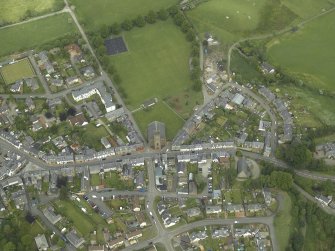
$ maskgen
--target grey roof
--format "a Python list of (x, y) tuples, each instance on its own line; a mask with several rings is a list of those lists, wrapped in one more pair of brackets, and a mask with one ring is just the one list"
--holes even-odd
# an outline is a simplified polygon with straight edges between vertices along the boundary
[(247, 177), (251, 176), (250, 175), (250, 171), (248, 167), (248, 165), (246, 161), (245, 157), (243, 157), (239, 159), (237, 163), (237, 170), (238, 176)]

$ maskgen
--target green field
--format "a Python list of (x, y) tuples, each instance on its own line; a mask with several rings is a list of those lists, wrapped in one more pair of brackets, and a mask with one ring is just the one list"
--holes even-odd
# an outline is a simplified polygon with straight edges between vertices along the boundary
[(0, 69), (1, 75), (7, 85), (13, 83), (17, 80), (21, 80), (19, 79), (34, 77), (35, 73), (32, 67), (28, 58), (19, 61), (14, 63), (15, 64), (7, 65), (5, 66)]
[(162, 8), (167, 8), (179, 2), (176, 0), (110, 0), (88, 0), (84, 1), (80, 0), (70, 0), (71, 4), (75, 6), (75, 11), (81, 23), (87, 28), (91, 30), (95, 30), (105, 24), (110, 25), (116, 22), (120, 23), (126, 19), (132, 19), (140, 15), (144, 15), (150, 10), (158, 10)]
[(211, 0), (201, 4), (196, 8), (186, 13), (201, 33), (210, 32), (226, 43), (228, 43), (238, 39), (242, 34), (256, 29), (260, 19), (260, 12), (267, 0), (252, 1), (240, 0), (225, 0), (224, 2), (221, 0)]
[(282, 3), (290, 9), (296, 14), (302, 18), (308, 18), (312, 16), (316, 15), (322, 12), (323, 9), (327, 10), (332, 7), (334, 7), (335, 0), (281, 0)]
[[(152, 98), (158, 98), (163, 99), (177, 96), (184, 91), (189, 91), (189, 98), (184, 98), (184, 102), (189, 101), (189, 109), (193, 108), (195, 92), (191, 91), (192, 85), (190, 78), (188, 61), (190, 54), (190, 47), (181, 31), (171, 21), (159, 22), (153, 25), (149, 25), (140, 29), (133, 29), (132, 31), (125, 33), (125, 40), (128, 46), (129, 51), (109, 58), (115, 66), (122, 80), (122, 87), (125, 91), (127, 95), (125, 99), (127, 105), (132, 109), (136, 109), (146, 100)], [(199, 94), (195, 97), (199, 99)], [(182, 106), (181, 110), (184, 110)]]
[(76, 32), (76, 28), (71, 18), (68, 14), (60, 14), (58, 15), (23, 24), (3, 29), (0, 30), (0, 57), (7, 55), (11, 53), (17, 52), (33, 48), (69, 34), (72, 34)]
[(277, 243), (279, 247), (279, 250), (285, 250), (288, 244), (289, 239), (290, 235), (291, 215), (290, 213), (292, 205), (292, 202), (290, 197), (286, 192), (282, 192), (281, 195), (283, 198), (281, 203), (283, 204), (279, 210), (275, 218), (274, 222), (275, 232), (277, 240)]
[(15, 23), (29, 16), (36, 16), (43, 13), (55, 11), (60, 9), (65, 3), (61, 0), (28, 0), (30, 1), (24, 0), (0, 0), (0, 25), (2, 21), (3, 22)]
[(147, 138), (147, 127), (149, 123), (156, 120), (165, 123), (166, 129), (166, 134), (167, 140), (172, 140), (178, 131), (183, 127), (184, 121), (179, 117), (170, 109), (163, 103), (159, 102), (148, 110), (143, 110), (133, 113), (133, 115), (137, 123), (145, 138)]
[(335, 86), (333, 82), (335, 77), (335, 73), (334, 69), (335, 65), (335, 51), (333, 47), (335, 42), (335, 35), (334, 31), (335, 21), (335, 13), (330, 13), (313, 21), (295, 33), (291, 33), (269, 43), (268, 46), (268, 54), (272, 63), (283, 67), (288, 72), (295, 75), (316, 89), (324, 89), (335, 92)]

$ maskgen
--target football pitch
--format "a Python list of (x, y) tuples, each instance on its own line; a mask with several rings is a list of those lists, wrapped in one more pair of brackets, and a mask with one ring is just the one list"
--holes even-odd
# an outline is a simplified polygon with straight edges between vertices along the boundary
[(2, 77), (6, 84), (10, 84), (15, 82), (17, 80), (21, 80), (19, 79), (34, 77), (35, 73), (32, 67), (28, 58), (24, 58), (24, 59), (18, 61), (12, 64), (8, 64), (8, 65), (2, 67), (0, 71)]

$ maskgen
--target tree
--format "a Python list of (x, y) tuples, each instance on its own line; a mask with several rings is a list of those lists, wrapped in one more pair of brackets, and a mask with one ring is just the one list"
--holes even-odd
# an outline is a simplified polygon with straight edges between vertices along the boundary
[(179, 11), (178, 7), (179, 6), (175, 5), (173, 6), (168, 9), (168, 14), (169, 12), (170, 16), (174, 17)]
[(134, 24), (138, 27), (144, 27), (146, 23), (146, 22), (143, 16), (141, 15), (140, 15), (134, 20)]
[(61, 121), (65, 121), (67, 118), (67, 114), (65, 112), (61, 112), (59, 115), (60, 122)]
[(3, 247), (3, 251), (15, 251), (16, 249), (16, 248), (15, 244), (11, 242), (7, 242)]
[(182, 13), (179, 13), (175, 15), (173, 19), (175, 24), (178, 26), (181, 26), (185, 20), (185, 18)]
[(52, 111), (46, 111), (48, 112), (44, 112), (46, 113), (44, 114), (47, 119), (51, 119), (53, 115), (51, 112)]
[(270, 178), (270, 184), (273, 186), (286, 191), (290, 190), (293, 184), (293, 179), (291, 174), (285, 172), (279, 171), (275, 171), (271, 173)]
[(113, 35), (117, 35), (121, 32), (121, 28), (120, 24), (115, 22), (115, 23), (112, 24), (111, 29), (111, 33), (115, 34)]
[(67, 187), (63, 186), (60, 188), (59, 199), (62, 200), (66, 200), (68, 197), (68, 191)]
[(107, 38), (109, 34), (109, 32), (110, 32), (108, 27), (105, 23), (100, 29), (100, 33), (103, 38)]
[(167, 19), (169, 15), (168, 11), (164, 9), (160, 9), (157, 13), (158, 18), (161, 20), (165, 20)]
[(186, 33), (190, 31), (191, 27), (191, 26), (188, 21), (184, 20), (181, 25), (181, 29), (183, 33)]
[(186, 35), (186, 39), (191, 42), (192, 41), (194, 41), (196, 36), (195, 35), (193, 31), (194, 30), (189, 30)]
[(150, 24), (152, 24), (156, 22), (157, 17), (156, 13), (152, 10), (150, 10), (145, 18), (146, 22)]
[(131, 30), (133, 27), (132, 22), (128, 19), (124, 21), (123, 21), (121, 25), (122, 29), (126, 30), (127, 31)]
[(77, 112), (75, 108), (76, 107), (70, 107), (67, 111), (67, 115), (70, 116), (75, 116)]

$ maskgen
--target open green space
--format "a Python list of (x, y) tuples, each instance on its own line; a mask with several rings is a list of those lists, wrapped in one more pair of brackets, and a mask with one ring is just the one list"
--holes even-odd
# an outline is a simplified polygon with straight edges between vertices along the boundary
[(263, 77), (262, 73), (258, 70), (257, 65), (249, 60), (249, 59), (242, 56), (239, 52), (235, 50), (232, 54), (231, 57), (231, 71), (235, 73), (235, 78), (238, 82), (241, 81), (244, 83), (250, 82), (253, 83), (257, 83), (262, 81)]
[(288, 34), (269, 42), (267, 51), (271, 62), (275, 65), (279, 65), (286, 71), (296, 76), (301, 79), (307, 84), (317, 89), (323, 89), (335, 92), (335, 86), (333, 82), (335, 75), (334, 66), (335, 68), (335, 52), (333, 48), (335, 41), (335, 34), (332, 29), (335, 25), (335, 13), (333, 12), (318, 18), (307, 24), (296, 32)]
[(333, 0), (285, 0), (281, 0), (281, 2), (296, 14), (302, 18), (308, 18), (323, 12), (325, 10), (327, 10), (334, 6), (335, 1)]
[(65, 13), (27, 23), (7, 28), (1, 29), (0, 32), (0, 46), (1, 50), (0, 52), (0, 56), (4, 56), (12, 53), (34, 48), (38, 46), (70, 34), (76, 33), (76, 28), (70, 15)]
[(290, 213), (292, 206), (292, 202), (290, 197), (286, 192), (282, 192), (280, 196), (282, 196), (281, 208), (279, 208), (279, 210), (275, 218), (274, 222), (275, 232), (277, 240), (277, 243), (279, 247), (279, 250), (285, 250), (288, 244), (290, 236), (291, 217), (291, 213)]
[(178, 131), (183, 127), (184, 121), (162, 102), (159, 102), (148, 110), (143, 110), (132, 113), (139, 127), (145, 138), (147, 137), (147, 128), (149, 123), (156, 120), (165, 123), (166, 131), (166, 136), (167, 140), (172, 140)]
[(30, 1), (24, 0), (0, 0), (0, 25), (4, 23), (13, 23), (21, 21), (23, 19), (43, 14), (48, 12), (52, 12), (61, 9), (64, 4), (63, 0), (28, 0)]
[(15, 64), (10, 64), (2, 67), (0, 70), (2, 76), (5, 82), (8, 84), (14, 83), (17, 79), (18, 80), (25, 78), (29, 78), (35, 76), (35, 73), (32, 67), (28, 58), (19, 61), (14, 63)]
[[(175, 97), (183, 100), (176, 108), (180, 114), (191, 110), (196, 101), (202, 102), (201, 93), (195, 93), (192, 90), (192, 84), (190, 78), (189, 61), (191, 45), (186, 41), (184, 34), (173, 24), (171, 20), (163, 22), (159, 22), (153, 25), (149, 25), (140, 29), (134, 29), (124, 34), (125, 40), (128, 46), (129, 51), (109, 58), (115, 66), (122, 80), (121, 87), (126, 92), (125, 100), (127, 105), (132, 109), (136, 109), (145, 101), (151, 98), (169, 99)], [(187, 95), (180, 97), (178, 96), (185, 91)]]
[(212, 1), (205, 2), (201, 4), (196, 8), (186, 13), (191, 20), (202, 34), (206, 32), (210, 32), (226, 43), (232, 42), (242, 36), (244, 32), (255, 30), (257, 28), (260, 18), (260, 13), (267, 0), (254, 1), (238, 0), (227, 0), (223, 2), (220, 0), (210, 0)]
[[(122, 23), (121, 22), (127, 19), (133, 19), (139, 15), (143, 15), (147, 14), (151, 10), (157, 11), (162, 8), (167, 8), (179, 2), (176, 0), (110, 0), (88, 0), (84, 1), (80, 0), (70, 0), (71, 5), (75, 6), (75, 11), (81, 23), (87, 28), (91, 30), (97, 29), (103, 25), (110, 25), (116, 22)], [(114, 10), (112, 14), (111, 13), (112, 10)]]
[(97, 126), (93, 123), (89, 123), (89, 124), (82, 128), (81, 127), (82, 131), (79, 135), (78, 139), (82, 145), (86, 145), (97, 150), (101, 150), (104, 148), (102, 144), (101, 143), (101, 138), (109, 135), (106, 129), (102, 126), (96, 127)]

